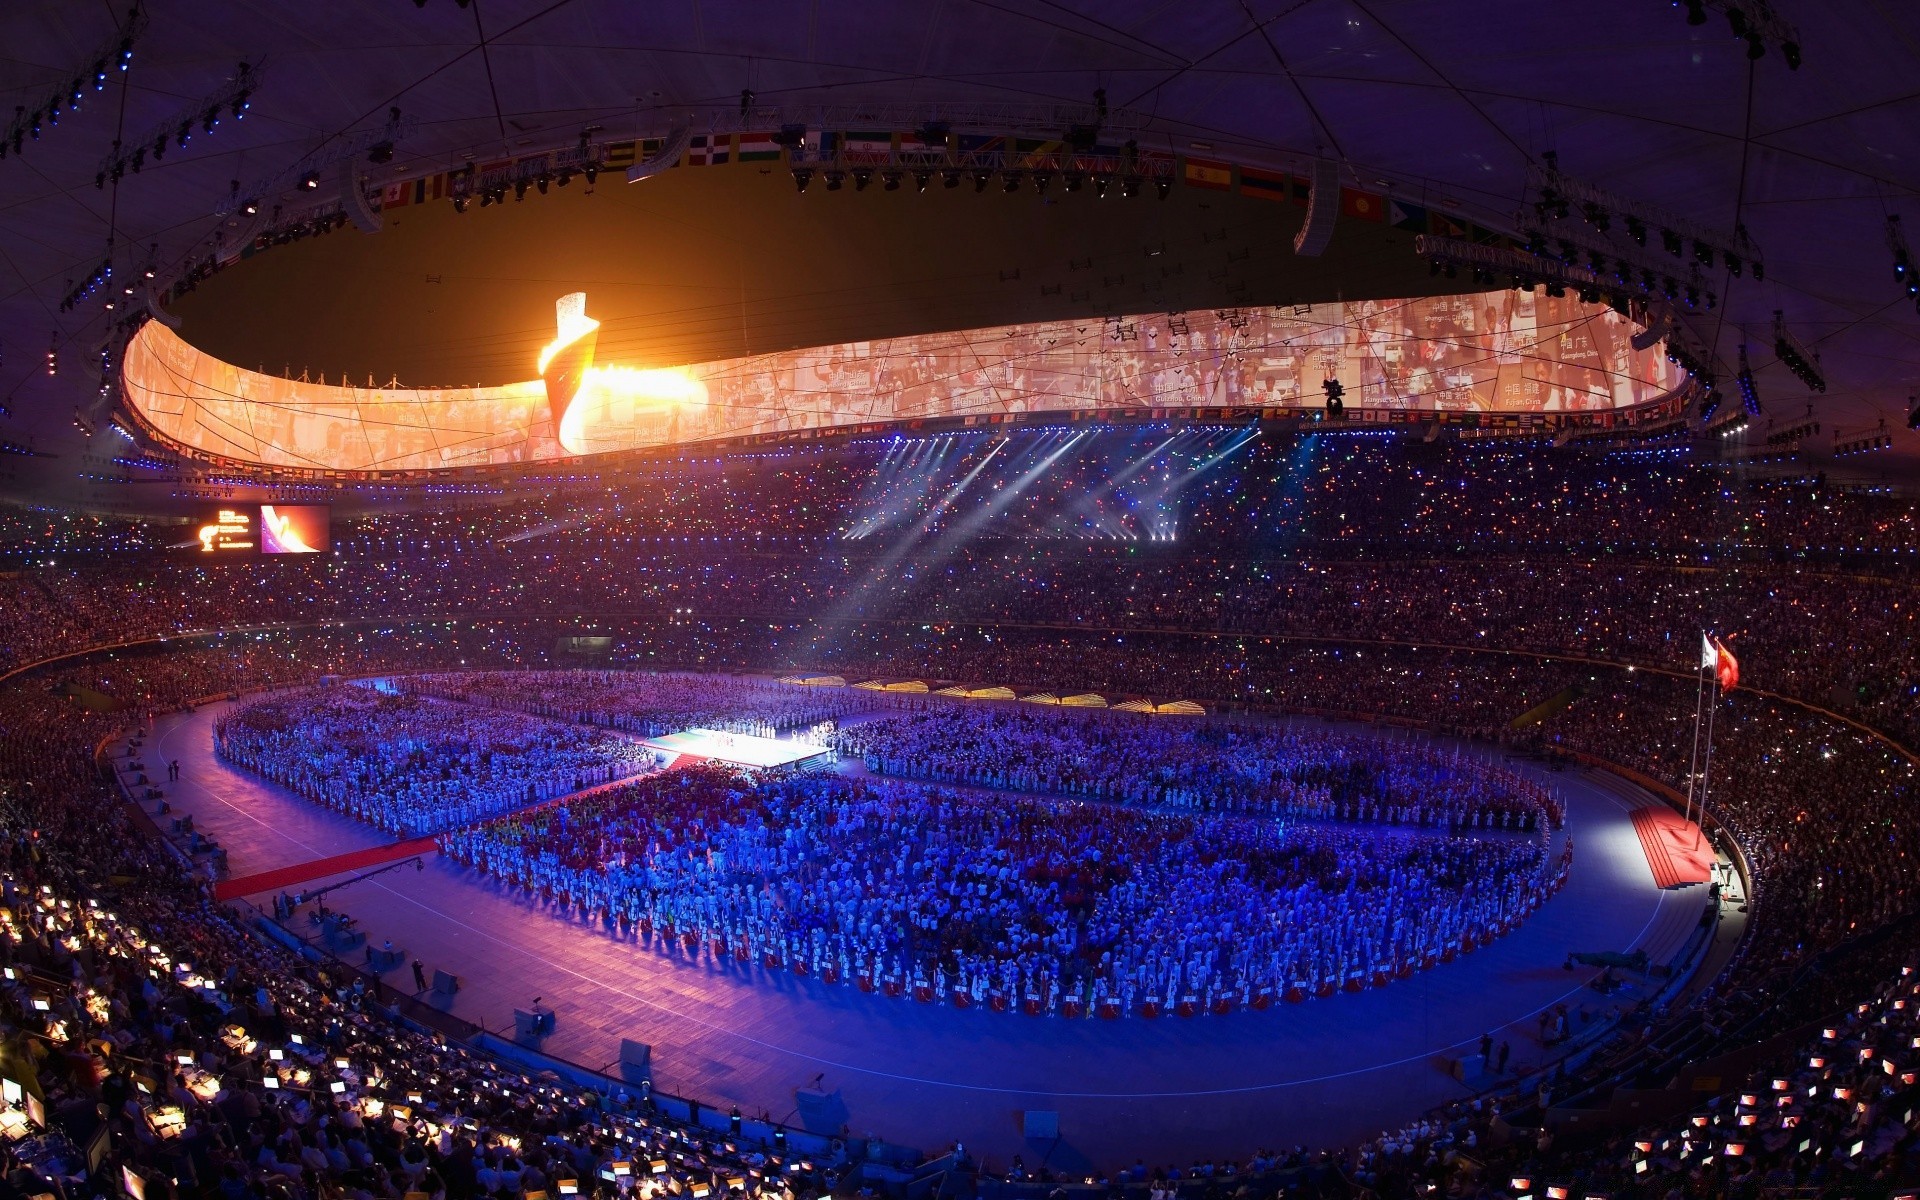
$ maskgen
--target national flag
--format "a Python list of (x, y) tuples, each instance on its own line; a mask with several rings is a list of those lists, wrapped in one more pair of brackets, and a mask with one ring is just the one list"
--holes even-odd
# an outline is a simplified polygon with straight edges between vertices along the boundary
[(997, 135), (957, 134), (957, 149), (961, 155), (996, 152), (1001, 149), (1005, 139)]
[(841, 157), (848, 162), (880, 163), (885, 161), (892, 155), (893, 143), (892, 133), (883, 132), (847, 132), (841, 142)]
[(757, 133), (742, 132), (737, 137), (737, 156), (739, 161), (766, 161), (779, 159), (782, 148), (773, 140), (775, 135), (771, 132)]
[(1054, 158), (1066, 150), (1064, 141), (1054, 140), (1016, 139), (1014, 148), (1021, 165), (1029, 167), (1043, 167), (1049, 165)]
[(1233, 179), (1232, 167), (1229, 163), (1189, 157), (1183, 160), (1183, 179), (1187, 186), (1219, 190), (1231, 190)]
[(1715, 675), (1722, 693), (1731, 691), (1738, 685), (1739, 669), (1738, 661), (1722, 640), (1715, 637), (1712, 641), (1715, 652)]
[(731, 135), (718, 134), (716, 135), (697, 135), (691, 138), (686, 158), (686, 164), (690, 166), (723, 164), (728, 161)]
[(1285, 201), (1289, 194), (1288, 176), (1284, 173), (1254, 167), (1242, 166), (1240, 170), (1240, 192), (1244, 195), (1268, 200)]
[(414, 185), (408, 182), (399, 182), (386, 185), (382, 191), (381, 206), (383, 211), (401, 207), (413, 201)]
[(1506, 248), (1510, 246), (1509, 239), (1500, 232), (1476, 225), (1471, 225), (1471, 240), (1478, 245)]
[(1406, 203), (1389, 198), (1387, 204), (1388, 223), (1394, 228), (1420, 233), (1428, 232), (1427, 210), (1423, 207)]
[(1718, 650), (1710, 636), (1703, 632), (1702, 639), (1701, 660), (1699, 666), (1702, 670), (1712, 669), (1717, 671), (1718, 663)]
[(609, 169), (622, 169), (631, 165), (636, 161), (636, 144), (633, 140), (606, 144), (604, 151), (604, 165)]
[(1341, 209), (1343, 216), (1353, 219), (1382, 223), (1385, 219), (1385, 199), (1380, 195), (1349, 188), (1341, 188)]
[(943, 156), (947, 150), (947, 141), (945, 135), (930, 140), (918, 132), (900, 134), (900, 149), (902, 153), (923, 156)]
[(1430, 212), (1428, 217), (1429, 223), (1429, 232), (1435, 235), (1458, 239), (1466, 239), (1469, 233), (1465, 226), (1445, 214), (1437, 212)]

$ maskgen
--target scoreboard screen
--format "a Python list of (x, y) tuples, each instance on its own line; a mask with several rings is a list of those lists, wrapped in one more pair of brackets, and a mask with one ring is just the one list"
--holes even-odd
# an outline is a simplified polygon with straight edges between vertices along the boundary
[(228, 505), (204, 511), (196, 525), (197, 551), (213, 555), (260, 554), (306, 554), (330, 552), (330, 506), (324, 505)]

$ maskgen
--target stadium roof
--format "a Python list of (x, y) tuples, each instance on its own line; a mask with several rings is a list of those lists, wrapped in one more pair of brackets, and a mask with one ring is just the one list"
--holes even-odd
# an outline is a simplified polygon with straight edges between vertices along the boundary
[[(1088, 105), (1099, 88), (1150, 150), (1277, 164), (1335, 157), (1354, 186), (1392, 185), (1470, 211), (1507, 215), (1538, 194), (1527, 182), (1551, 151), (1566, 174), (1711, 231), (1745, 225), (1767, 265), (1764, 282), (1715, 264), (1708, 281), (1721, 303), (1690, 321), (1730, 384), (1741, 343), (1748, 344), (1767, 417), (1794, 424), (1812, 407), (1825, 443), (1886, 421), (1896, 449), (1841, 461), (1852, 472), (1910, 474), (1919, 437), (1904, 428), (1920, 359), (1920, 317), (1893, 274), (1885, 218), (1906, 211), (1919, 242), (1920, 93), (1910, 81), (1920, 50), (1920, 11), (1891, 3), (1738, 5), (1763, 32), (1758, 59), (1730, 31), (1726, 0), (1704, 0), (1705, 23), (1689, 24), (1687, 7), (1646, 0), (1606, 8), (1501, 0), (1464, 7), (1393, 0), (998, 2), (623, 3), (618, 0), (351, 0), (294, 8), (213, 0), (152, 0), (141, 7), (128, 67), (94, 91), (94, 62), (116, 53), (130, 20), (127, 7), (32, 0), (0, 11), (7, 61), (0, 122), (41, 111), (78, 79), (83, 96), (0, 166), (0, 438), (60, 459), (0, 455), (0, 491), (63, 485), (63, 495), (100, 504), (110, 497), (77, 481), (115, 453), (71, 427), (99, 387), (85, 360), (107, 334), (101, 292), (62, 312), (62, 299), (112, 252), (119, 279), (153, 256), (164, 269), (204, 254), (233, 183), (296, 204), (299, 169), (402, 115), (405, 131), (386, 170), (399, 178), (566, 144), (585, 127), (640, 134), (736, 112), (746, 89), (755, 112)], [(229, 98), (242, 61), (260, 72), (244, 121), (228, 120), (97, 188), (105, 165), (213, 97)], [(1815, 396), (1773, 360), (1774, 311), (1818, 355), (1830, 390)], [(932, 258), (932, 273), (979, 269), (961, 253)], [(45, 372), (49, 339), (60, 353), (59, 374)], [(1790, 70), (1783, 43), (1791, 37), (1804, 64)]]

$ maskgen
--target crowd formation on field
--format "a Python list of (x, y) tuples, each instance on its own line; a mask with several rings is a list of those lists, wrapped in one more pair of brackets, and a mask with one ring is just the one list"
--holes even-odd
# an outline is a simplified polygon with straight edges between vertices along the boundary
[(722, 677), (679, 672), (666, 673), (600, 670), (530, 671), (468, 672), (408, 676), (397, 682), (409, 692), (626, 731), (650, 737), (695, 728), (772, 737), (781, 731), (836, 720), (873, 706), (872, 698), (840, 689), (802, 688), (757, 677)]
[(1113, 804), (1047, 800), (823, 776), (755, 781), (707, 766), (652, 776), (585, 798), (442, 835), (445, 852), (573, 912), (687, 952), (781, 967), (866, 988), (1077, 1015), (1228, 1010), (1379, 984), (1472, 949), (1510, 930), (1561, 884), (1571, 849), (1550, 851), (1547, 834), (1391, 833), (1251, 816), (1149, 812)]
[(1078, 796), (1197, 812), (1385, 823), (1451, 830), (1533, 831), (1558, 825), (1563, 809), (1549, 791), (1469, 753), (1332, 734), (1320, 727), (1167, 719), (1147, 720), (1131, 714), (1038, 713), (1009, 708), (927, 701), (922, 711), (854, 723), (836, 732), (836, 748), (863, 760), (869, 770), (885, 775)]
[(341, 685), (266, 696), (223, 714), (215, 721), (215, 749), (221, 758), (317, 802), (388, 831), (413, 836), (462, 825), (627, 776), (654, 765), (655, 755), (630, 738), (530, 716), (384, 692), (373, 687)]

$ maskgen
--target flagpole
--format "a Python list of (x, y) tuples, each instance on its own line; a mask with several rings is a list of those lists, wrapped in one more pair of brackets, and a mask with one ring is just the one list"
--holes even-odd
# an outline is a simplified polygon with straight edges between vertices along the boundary
[(1695, 845), (1698, 846), (1708, 800), (1713, 743), (1714, 721), (1718, 705), (1717, 679), (1715, 689), (1709, 694), (1714, 703), (1708, 706), (1707, 714), (1707, 730), (1704, 759), (1701, 770), (1700, 813), (1699, 821), (1696, 825)]
[(1692, 821), (1694, 796), (1699, 774), (1700, 749), (1702, 722), (1703, 692), (1707, 673), (1707, 664), (1703, 654), (1699, 662), (1696, 679), (1696, 708), (1693, 729), (1693, 740), (1687, 784), (1686, 807), (1686, 819)]

